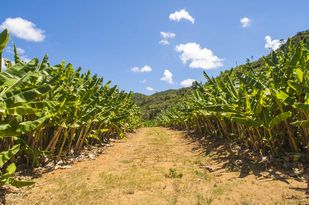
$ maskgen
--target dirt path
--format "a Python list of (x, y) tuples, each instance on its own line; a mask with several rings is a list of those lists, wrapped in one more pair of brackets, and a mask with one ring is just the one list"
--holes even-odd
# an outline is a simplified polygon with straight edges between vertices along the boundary
[[(188, 142), (183, 133), (162, 128), (143, 128), (130, 135), (126, 141), (122, 141), (107, 149), (106, 153), (94, 160), (77, 163), (70, 169), (58, 170), (45, 174), (36, 180), (36, 185), (23, 191), (21, 195), (10, 195), (7, 200), (8, 204), (146, 204), (244, 204), (306, 204), (304, 190), (307, 184), (287, 178), (286, 182), (268, 179), (259, 179), (254, 175), (249, 175), (243, 178), (239, 178), (239, 172), (232, 172), (222, 168), (218, 163), (208, 156), (204, 156), (196, 144)], [(211, 173), (205, 168), (205, 164), (214, 167), (215, 171)]]

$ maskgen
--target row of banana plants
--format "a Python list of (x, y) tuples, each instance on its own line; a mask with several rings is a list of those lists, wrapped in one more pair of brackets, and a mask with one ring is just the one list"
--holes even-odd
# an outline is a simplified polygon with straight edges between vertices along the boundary
[[(140, 115), (138, 107), (132, 102), (132, 94), (121, 91), (115, 86), (111, 86), (109, 82), (103, 83), (103, 78), (93, 75), (89, 71), (82, 73), (81, 68), (74, 69), (72, 65), (64, 62), (54, 66), (50, 65), (46, 54), (41, 61), (34, 59), (27, 63), (21, 60), (14, 45), (14, 62), (5, 59), (6, 70), (0, 72), (0, 185), (7, 184), (21, 185), (11, 178), (16, 169), (14, 162), (25, 162), (30, 166), (38, 166), (41, 162), (42, 157), (48, 156), (58, 159), (70, 153), (77, 153), (87, 144), (99, 143), (111, 137), (117, 136), (124, 137), (124, 133), (131, 131), (139, 124)], [(9, 38), (7, 29), (0, 34), (0, 52), (1, 56)]]
[(309, 52), (302, 43), (294, 46), (290, 39), (283, 48), (275, 52), (264, 58), (264, 62), (262, 68), (251, 68), (249, 63), (246, 67), (233, 69), (228, 72), (223, 74), (216, 78), (210, 78), (204, 71), (204, 75), (207, 80), (206, 84), (196, 83), (192, 92), (184, 101), (167, 110), (163, 111), (157, 119), (159, 124), (179, 129), (193, 130), (201, 135), (216, 136), (220, 136), (233, 141), (244, 144), (257, 151), (264, 154), (279, 155), (288, 152), (295, 156), (302, 156), (302, 159), (309, 160)]

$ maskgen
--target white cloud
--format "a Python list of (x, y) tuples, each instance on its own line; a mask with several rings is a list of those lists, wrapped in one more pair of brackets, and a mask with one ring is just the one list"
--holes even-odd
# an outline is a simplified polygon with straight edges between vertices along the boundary
[(145, 88), (147, 89), (146, 90), (150, 91), (154, 91), (154, 88), (153, 88), (149, 86)]
[(174, 39), (176, 36), (176, 34), (171, 32), (160, 32), (161, 35), (163, 39)]
[(31, 61), (31, 59), (29, 57), (25, 56), (20, 56), (21, 60), (27, 63)]
[(163, 75), (160, 80), (167, 82), (167, 83), (172, 84), (173, 82), (173, 75), (170, 71), (166, 69), (166, 71), (165, 69)]
[(25, 53), (25, 49), (24, 49), (17, 47), (17, 49), (16, 47), (17, 51), (20, 55), (24, 55)]
[(44, 31), (36, 27), (36, 25), (32, 22), (22, 18), (18, 17), (16, 18), (8, 18), (0, 25), (0, 29), (2, 29), (2, 30), (6, 28), (10, 31), (9, 32), (17, 37), (25, 40), (28, 41), (40, 42), (44, 40), (45, 38)]
[(175, 11), (175, 12), (170, 14), (169, 17), (170, 20), (174, 21), (178, 21), (178, 22), (183, 19), (186, 20), (187, 20), (194, 24), (195, 20), (186, 10), (182, 9), (183, 10)]
[(139, 73), (147, 72), (151, 72), (152, 70), (152, 68), (150, 66), (146, 65), (140, 68), (138, 67), (135, 67), (131, 68), (131, 71), (134, 72), (141, 72)]
[(189, 67), (192, 68), (211, 69), (218, 68), (223, 66), (223, 59), (221, 59), (214, 54), (211, 50), (206, 48), (201, 48), (200, 44), (194, 43), (189, 43), (185, 44), (181, 44), (176, 46), (176, 51), (180, 52), (181, 54), (180, 58), (185, 65), (188, 61), (192, 61), (189, 63)]
[(265, 48), (270, 49), (274, 51), (281, 47), (281, 45), (282, 45), (287, 41), (283, 40), (275, 40), (277, 39), (272, 40), (271, 36), (267, 35), (265, 38)]
[(140, 82), (142, 83), (146, 83), (148, 81), (145, 79)]
[(175, 39), (176, 35), (175, 33), (169, 32), (165, 32), (161, 31), (160, 34), (162, 38), (159, 42), (159, 44), (164, 45), (169, 45), (169, 40)]
[(159, 41), (159, 44), (164, 45), (169, 45), (169, 41), (165, 39), (163, 39)]
[(193, 85), (191, 84), (197, 80), (193, 79), (189, 79), (191, 78), (187, 79), (186, 79), (180, 82), (181, 86), (185, 87), (189, 87)]
[[(17, 47), (16, 48), (19, 55), (24, 55), (25, 53), (25, 49)], [(8, 53), (14, 54), (14, 51), (12, 47), (10, 46), (9, 45), (6, 49)]]
[(244, 17), (240, 19), (240, 23), (243, 25), (241, 26), (245, 28), (248, 27), (251, 23), (251, 19), (247, 17)]

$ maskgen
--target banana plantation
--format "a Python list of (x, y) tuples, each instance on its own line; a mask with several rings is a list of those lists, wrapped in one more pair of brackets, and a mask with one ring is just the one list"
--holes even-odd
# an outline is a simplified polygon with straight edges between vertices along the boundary
[[(0, 185), (7, 184), (18, 186), (28, 185), (32, 182), (18, 181), (12, 178), (16, 170), (16, 163), (26, 162), (28, 167), (34, 167), (40, 165), (42, 157), (49, 157), (59, 159), (69, 153), (78, 153), (87, 144), (94, 144), (116, 136), (124, 137), (124, 133), (132, 131), (139, 123), (139, 110), (131, 99), (132, 95), (119, 90), (116, 86), (111, 86), (110, 81), (103, 83), (103, 78), (93, 75), (89, 71), (82, 73), (81, 68), (76, 69), (70, 64), (63, 62), (53, 66), (49, 64), (47, 54), (41, 61), (34, 59), (27, 63), (21, 60), (14, 45), (14, 63), (4, 58), (6, 70), (1, 67), (0, 80)], [(9, 32), (5, 29), (0, 35), (0, 53), (1, 57), (9, 38)]]
[(103, 1), (99, 0), (87, 1), (78, 0), (72, 1), (11, 1), (3, 1), (0, 19), (0, 205), (65, 204), (141, 205), (242, 204), (309, 204), (309, 12), (309, 1), (304, 0), (292, 1), (218, 1)]
[(258, 68), (253, 68), (249, 62), (246, 66), (241, 66), (224, 73), (216, 78), (210, 78), (204, 71), (204, 75), (207, 81), (205, 84), (195, 82), (194, 89), (191, 94), (187, 96), (185, 100), (165, 111), (157, 118), (158, 123), (161, 125), (184, 130), (194, 131), (200, 136), (216, 136), (242, 144), (264, 155), (269, 154), (273, 156), (277, 156), (284, 153), (292, 153), (297, 160), (301, 159), (305, 161), (309, 161), (309, 52), (302, 43), (293, 44), (290, 39), (279, 51), (273, 52), (268, 56), (264, 57), (262, 65)]
[[(13, 177), (19, 164), (25, 164), (29, 168), (39, 167), (44, 159), (60, 160), (73, 153), (77, 155), (87, 145), (92, 145), (107, 141), (111, 138), (118, 137), (124, 138), (127, 133), (142, 125), (141, 119), (142, 113), (133, 100), (133, 93), (127, 93), (118, 89), (117, 86), (111, 86), (111, 81), (103, 82), (103, 78), (93, 75), (89, 71), (83, 72), (81, 68), (74, 69), (73, 65), (62, 62), (57, 65), (50, 65), (46, 54), (41, 61), (35, 58), (28, 62), (23, 61), (14, 44), (14, 61), (2, 57), (3, 52), (9, 40), (9, 32), (5, 29), (0, 35), (0, 59), (5, 63), (0, 65), (0, 186), (10, 184), (18, 187), (32, 184), (34, 182), (17, 180)], [(157, 125), (194, 132), (200, 137), (209, 136), (221, 138), (243, 145), (262, 155), (281, 156), (288, 153), (292, 154), (296, 160), (309, 161), (309, 52), (302, 42), (295, 44), (290, 40), (280, 49), (263, 58), (262, 64), (257, 68), (250, 63), (225, 72), (216, 78), (210, 77), (204, 72), (206, 83), (195, 83), (190, 91), (185, 93), (177, 103), (161, 112), (156, 119)]]

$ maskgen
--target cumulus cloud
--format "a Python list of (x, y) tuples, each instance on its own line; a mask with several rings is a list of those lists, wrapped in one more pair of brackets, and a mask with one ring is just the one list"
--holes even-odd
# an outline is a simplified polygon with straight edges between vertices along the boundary
[(251, 19), (247, 17), (244, 17), (240, 19), (240, 22), (243, 28), (244, 28), (248, 27), (251, 23)]
[(176, 34), (171, 32), (160, 32), (160, 36), (161, 34), (162, 38), (167, 39), (174, 39), (176, 36)]
[[(24, 55), (25, 53), (25, 49), (17, 47), (16, 48), (19, 55)], [(14, 54), (14, 51), (12, 47), (10, 46), (9, 45), (6, 49), (7, 52), (13, 54)]]
[(36, 27), (36, 25), (32, 22), (22, 18), (18, 17), (16, 18), (8, 18), (0, 25), (0, 29), (5, 29), (5, 28), (9, 30), (11, 34), (15, 35), (17, 37), (27, 41), (40, 42), (44, 40), (45, 38), (44, 31)]
[(146, 83), (148, 81), (145, 79), (140, 82), (142, 83)]
[(189, 60), (189, 66), (191, 68), (212, 69), (218, 68), (223, 66), (223, 59), (221, 59), (214, 54), (210, 49), (204, 48), (200, 48), (202, 47), (198, 44), (194, 42), (194, 43), (181, 44), (176, 46), (176, 51), (181, 53), (180, 58), (185, 65)]
[(169, 45), (170, 44), (168, 40), (164, 39), (163, 39), (159, 41), (159, 44), (164, 45)]
[(186, 79), (180, 82), (181, 86), (185, 87), (189, 87), (192, 86), (193, 82), (197, 81), (194, 79), (189, 79), (191, 78), (187, 79)]
[(135, 67), (131, 68), (131, 71), (134, 72), (138, 72), (142, 73), (147, 72), (151, 72), (152, 70), (152, 68), (150, 66), (146, 65), (140, 68), (141, 67)]
[(148, 87), (147, 85), (146, 90), (150, 91), (154, 91), (154, 88), (153, 88), (149, 86)]
[(31, 58), (29, 58), (26, 56), (20, 56), (21, 60), (27, 63), (31, 61)]
[(164, 71), (163, 75), (160, 80), (164, 81), (170, 84), (174, 83), (173, 82), (173, 74), (167, 69), (165, 70)]
[(281, 45), (282, 45), (287, 41), (283, 40), (278, 40), (276, 39), (272, 40), (272, 37), (268, 35), (265, 38), (265, 48), (270, 49), (274, 51), (281, 47)]
[(195, 20), (186, 10), (182, 9), (183, 10), (175, 11), (175, 12), (170, 14), (169, 17), (170, 20), (173, 21), (178, 21), (178, 22), (183, 19), (183, 20), (187, 20), (191, 22), (193, 25), (195, 21)]
[(25, 53), (25, 49), (24, 49), (17, 47), (17, 49), (16, 47), (17, 51), (20, 55), (24, 55)]
[(169, 45), (169, 40), (175, 39), (176, 35), (175, 33), (169, 32), (165, 32), (161, 31), (160, 34), (162, 38), (159, 42), (161, 45)]

